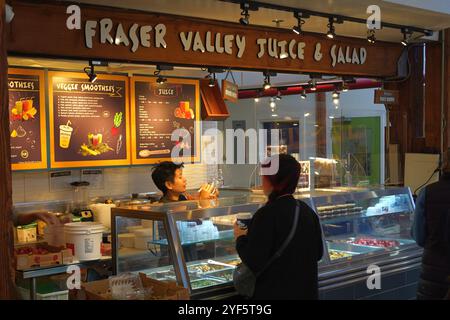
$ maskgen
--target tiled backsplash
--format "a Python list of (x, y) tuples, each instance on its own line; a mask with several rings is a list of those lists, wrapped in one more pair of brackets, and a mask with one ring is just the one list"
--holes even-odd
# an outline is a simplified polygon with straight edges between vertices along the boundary
[[(107, 168), (103, 169), (103, 188), (97, 189), (89, 188), (89, 198), (101, 196), (117, 196), (135, 193), (157, 192), (158, 190), (154, 184), (151, 177), (151, 171), (152, 165), (147, 166), (137, 167)], [(19, 203), (40, 201), (73, 200), (73, 195), (71, 190), (61, 191), (56, 191), (50, 190), (50, 185), (49, 172), (25, 172), (27, 173), (13, 172), (13, 201), (15, 204)], [(182, 173), (187, 177), (187, 189), (197, 189), (203, 184), (211, 181), (217, 174), (217, 165), (200, 164), (186, 164)], [(202, 131), (212, 128), (217, 128), (217, 122), (211, 121), (202, 121)], [(79, 175), (80, 170), (76, 170), (77, 175)], [(79, 180), (74, 177), (73, 181)]]
[[(89, 197), (106, 196), (112, 196), (136, 193), (153, 192), (158, 191), (151, 178), (151, 166), (143, 167), (115, 168), (103, 169), (104, 181), (102, 189), (89, 189)], [(28, 172), (26, 173), (13, 173), (13, 199), (14, 203), (18, 203), (39, 201), (68, 200), (72, 200), (72, 191), (50, 191), (49, 172)], [(216, 166), (200, 164), (190, 164), (185, 166), (183, 172), (187, 179), (187, 189), (193, 189), (197, 188), (202, 184), (208, 182), (216, 173)]]

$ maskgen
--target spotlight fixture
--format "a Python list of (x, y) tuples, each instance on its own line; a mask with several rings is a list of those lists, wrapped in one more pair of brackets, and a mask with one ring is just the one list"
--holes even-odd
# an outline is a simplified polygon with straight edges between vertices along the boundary
[(269, 106), (270, 104), (270, 106), (272, 110), (276, 108), (276, 104), (273, 97), (269, 100), (271, 100)]
[(367, 40), (369, 43), (374, 44), (376, 41), (375, 30), (373, 29), (369, 29), (367, 35)]
[(343, 92), (348, 92), (349, 88), (347, 83), (343, 82), (342, 91)]
[(241, 3), (241, 17), (239, 20), (240, 24), (245, 25), (245, 26), (249, 25), (249, 21), (250, 15), (249, 13), (250, 5), (249, 3)]
[(167, 78), (164, 78), (161, 73), (161, 71), (168, 70), (173, 70), (173, 66), (167, 65), (158, 65), (156, 66), (156, 70), (154, 73), (155, 76), (159, 76), (158, 77), (156, 81), (157, 84), (160, 85), (165, 84), (163, 83), (167, 82)]
[(309, 15), (305, 14), (301, 12), (294, 12), (294, 16), (297, 20), (297, 25), (292, 28), (292, 30), (295, 34), (300, 35), (303, 33), (302, 26), (306, 21), (305, 22), (304, 18), (309, 18)]
[(339, 95), (339, 94), (338, 92), (336, 97), (333, 96), (333, 102), (335, 106), (339, 105), (340, 100)]
[(339, 92), (336, 90), (335, 90), (332, 95), (332, 98), (335, 99), (339, 98)]
[(265, 77), (263, 87), (264, 90), (267, 90), (271, 88), (270, 78), (270, 74), (265, 74)]
[(162, 72), (160, 70), (156, 70), (154, 73), (155, 76), (159, 76), (158, 77), (156, 81), (157, 84), (160, 85), (164, 84), (167, 80), (168, 79), (164, 78), (160, 73)]
[(300, 95), (301, 99), (305, 100), (307, 98), (306, 91), (307, 90), (303, 89), (301, 94)]
[(313, 78), (314, 79), (311, 79), (308, 83), (310, 87), (311, 92), (312, 91), (316, 91), (317, 89), (317, 80)]
[(327, 37), (331, 39), (334, 39), (336, 35), (335, 32), (334, 22), (334, 18), (332, 17), (329, 18), (328, 28)]
[(400, 31), (403, 33), (403, 39), (401, 43), (404, 46), (408, 46), (411, 39), (412, 33), (413, 32), (406, 28), (404, 28)]
[(89, 64), (89, 66), (84, 68), (84, 72), (86, 73), (88, 77), (90, 82), (93, 83), (97, 80), (97, 76), (94, 70), (94, 66), (92, 61), (90, 61)]
[(208, 86), (212, 88), (213, 87), (215, 87), (216, 79), (215, 73), (211, 73), (206, 77), (210, 79), (209, 80)]
[(278, 91), (276, 97), (275, 95), (275, 99), (279, 101), (280, 99), (281, 101), (282, 97), (280, 91)]

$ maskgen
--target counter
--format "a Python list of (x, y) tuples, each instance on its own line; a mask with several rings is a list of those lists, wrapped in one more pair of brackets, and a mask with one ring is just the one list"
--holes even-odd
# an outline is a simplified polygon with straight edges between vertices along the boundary
[[(320, 296), (324, 299), (334, 299), (389, 298), (389, 296), (405, 299), (414, 297), (420, 264), (421, 250), (410, 237), (410, 231), (414, 206), (410, 190), (406, 188), (344, 189), (317, 190), (310, 193), (300, 193), (295, 196), (308, 203), (320, 217), (324, 238), (324, 256), (319, 264), (319, 278)], [(159, 205), (149, 204), (116, 208), (112, 210), (112, 230), (113, 270), (115, 274), (125, 272), (143, 272), (157, 280), (174, 280), (189, 289), (193, 299), (223, 299), (235, 295), (231, 280), (234, 267), (240, 261), (235, 249), (233, 226), (236, 214), (240, 212), (254, 212), (266, 202), (265, 196), (242, 191), (241, 195), (221, 198), (215, 201), (189, 201)], [(375, 271), (382, 272), (381, 289), (368, 289), (367, 278)], [(121, 243), (122, 234), (128, 234), (127, 238), (134, 238), (136, 248), (130, 248), (130, 243)]]

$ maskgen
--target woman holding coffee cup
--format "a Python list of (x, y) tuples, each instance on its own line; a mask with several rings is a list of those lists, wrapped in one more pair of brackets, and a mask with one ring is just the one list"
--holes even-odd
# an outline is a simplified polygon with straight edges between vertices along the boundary
[[(258, 274), (254, 292), (253, 299), (318, 299), (318, 261), (322, 258), (323, 252), (322, 232), (318, 216), (309, 206), (293, 197), (300, 174), (300, 165), (296, 159), (288, 155), (282, 154), (271, 157), (269, 162), (262, 166), (262, 171), (276, 161), (274, 157), (278, 157), (278, 169), (275, 174), (271, 174), (262, 172), (262, 183), (264, 192), (268, 197), (268, 201), (265, 206), (259, 209), (250, 220), (247, 212), (238, 215), (234, 228), (237, 251), (242, 261), (254, 274)], [(286, 245), (280, 256), (268, 263), (286, 241)], [(297, 205), (299, 207), (296, 227), (293, 229)], [(293, 230), (294, 234), (289, 242), (289, 235)], [(258, 273), (264, 269), (263, 274)]]

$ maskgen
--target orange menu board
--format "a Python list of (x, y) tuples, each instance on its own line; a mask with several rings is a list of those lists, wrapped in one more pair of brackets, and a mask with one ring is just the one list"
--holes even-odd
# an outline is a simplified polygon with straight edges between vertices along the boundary
[(51, 162), (51, 168), (87, 167), (130, 165), (129, 109), (128, 104), (128, 78), (122, 76), (100, 75), (94, 83), (89, 82), (88, 77), (83, 73), (49, 72), (50, 128)]
[(157, 84), (156, 78), (144, 77), (132, 77), (131, 82), (131, 102), (132, 164), (151, 164), (167, 160), (189, 162), (197, 162), (200, 158), (200, 125), (199, 84), (197, 80), (169, 78), (165, 83)]
[(10, 68), (8, 71), (8, 81), (9, 103), (11, 158), (12, 170), (24, 170), (43, 169), (47, 168), (46, 118), (45, 106), (44, 71), (33, 69), (18, 69)]

